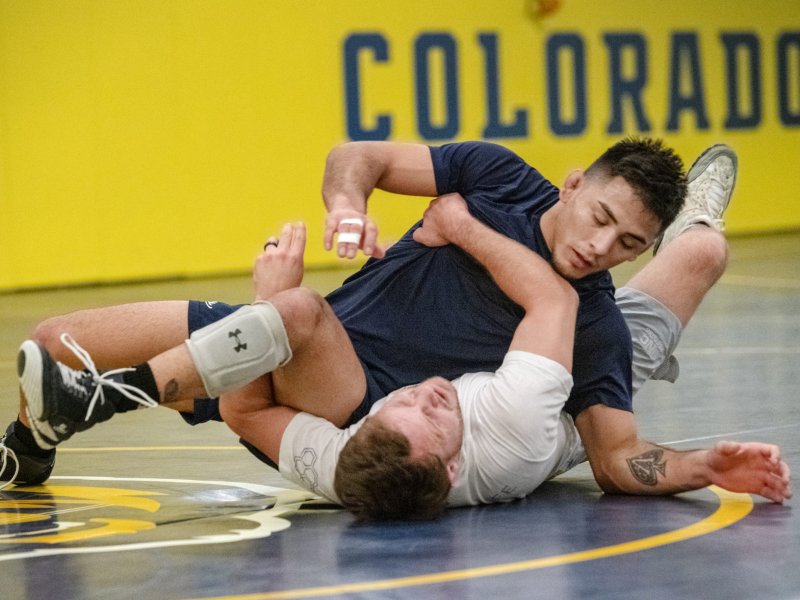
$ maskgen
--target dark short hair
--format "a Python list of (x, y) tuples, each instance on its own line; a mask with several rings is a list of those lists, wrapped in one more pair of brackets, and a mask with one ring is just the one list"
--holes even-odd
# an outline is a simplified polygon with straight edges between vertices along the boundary
[(650, 138), (628, 137), (618, 142), (606, 150), (586, 171), (587, 176), (612, 177), (618, 176), (624, 178), (647, 208), (662, 224), (661, 231), (670, 225), (682, 208), (687, 191), (687, 180), (682, 161), (678, 155), (660, 140)]
[(334, 488), (340, 502), (360, 520), (428, 520), (439, 516), (444, 509), (451, 486), (446, 467), (440, 458), (430, 454), (412, 459), (410, 443), (405, 435), (388, 427), (371, 416), (348, 441), (340, 453), (335, 471)]

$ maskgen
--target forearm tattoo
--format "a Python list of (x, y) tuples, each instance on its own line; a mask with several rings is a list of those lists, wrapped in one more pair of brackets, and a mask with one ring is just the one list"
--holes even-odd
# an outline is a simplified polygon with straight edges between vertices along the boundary
[(666, 476), (666, 462), (663, 458), (664, 451), (660, 449), (654, 449), (638, 456), (626, 460), (633, 476), (642, 483), (649, 486), (655, 486), (657, 483), (657, 477), (659, 473), (663, 476)]

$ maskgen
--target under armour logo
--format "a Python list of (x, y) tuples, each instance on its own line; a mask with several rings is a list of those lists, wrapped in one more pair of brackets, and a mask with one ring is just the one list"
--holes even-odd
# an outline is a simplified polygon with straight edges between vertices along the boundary
[(240, 329), (237, 328), (236, 330), (228, 332), (229, 338), (235, 338), (237, 344), (234, 348), (234, 351), (238, 353), (239, 352), (247, 349), (247, 343), (242, 343), (240, 339), (239, 340), (239, 335), (242, 333)]

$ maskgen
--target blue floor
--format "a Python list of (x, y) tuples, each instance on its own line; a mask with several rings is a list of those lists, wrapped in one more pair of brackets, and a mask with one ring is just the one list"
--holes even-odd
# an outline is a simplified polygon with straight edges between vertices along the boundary
[[(345, 513), (309, 498), (244, 452), (222, 424), (189, 428), (166, 409), (122, 415), (71, 440), (61, 449), (54, 476), (44, 488), (11, 488), (0, 492), (0, 596), (4, 599), (136, 599), (345, 597), (352, 598), (620, 598), (787, 599), (800, 597), (800, 519), (792, 501), (781, 507), (758, 498), (705, 489), (670, 498), (613, 497), (601, 494), (585, 464), (546, 485), (523, 501), (505, 505), (453, 510), (434, 523), (358, 525)], [(678, 353), (682, 375), (676, 384), (648, 383), (634, 404), (643, 438), (685, 449), (709, 446), (719, 439), (758, 440), (780, 444), (788, 464), (800, 473), (800, 234), (733, 238), (731, 266), (686, 331)], [(19, 342), (41, 318), (76, 308), (154, 298), (204, 298), (246, 302), (250, 283), (243, 278), (0, 295), (0, 414), (11, 420), (17, 409), (14, 355)], [(307, 282), (325, 292), (344, 273), (312, 273)], [(614, 274), (621, 284), (635, 266)]]

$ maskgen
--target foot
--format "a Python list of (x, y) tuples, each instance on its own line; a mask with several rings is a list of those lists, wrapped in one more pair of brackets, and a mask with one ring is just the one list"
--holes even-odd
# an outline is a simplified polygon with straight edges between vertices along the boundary
[(48, 479), (54, 467), (56, 453), (53, 449), (44, 456), (36, 456), (44, 453), (32, 451), (19, 437), (16, 430), (17, 423), (13, 422), (8, 427), (0, 442), (0, 490), (12, 483), (19, 485), (36, 485), (42, 483)]
[(117, 410), (118, 399), (124, 396), (146, 406), (157, 406), (156, 402), (140, 390), (122, 382), (120, 373), (128, 369), (110, 371), (100, 374), (88, 354), (69, 335), (63, 335), (61, 340), (88, 367), (83, 370), (76, 370), (54, 360), (42, 346), (31, 340), (25, 341), (19, 349), (17, 366), (20, 384), (27, 402), (26, 413), (36, 442), (42, 449), (49, 449), (70, 438), (74, 433), (85, 430), (100, 422), (110, 419)]
[(695, 161), (688, 173), (688, 190), (683, 208), (671, 225), (668, 227), (654, 246), (654, 255), (676, 237), (691, 227), (700, 224), (722, 231), (724, 227), (722, 217), (730, 201), (736, 182), (738, 164), (736, 152), (722, 143), (706, 149)]

